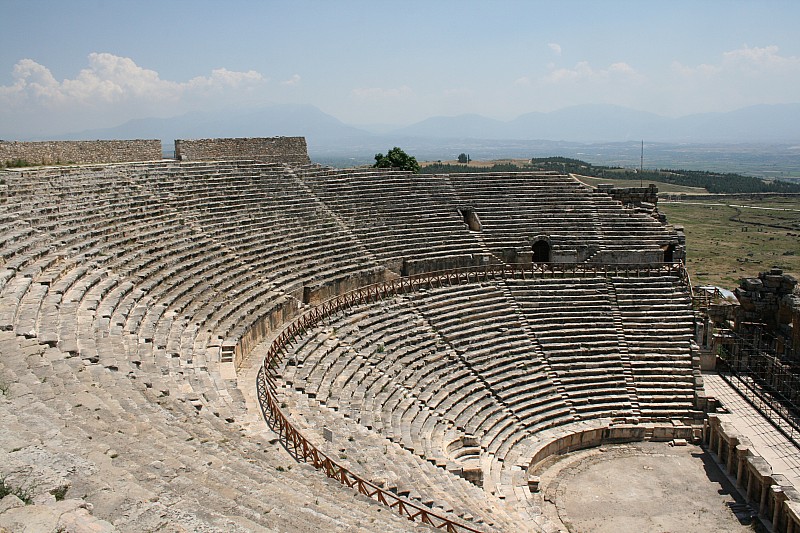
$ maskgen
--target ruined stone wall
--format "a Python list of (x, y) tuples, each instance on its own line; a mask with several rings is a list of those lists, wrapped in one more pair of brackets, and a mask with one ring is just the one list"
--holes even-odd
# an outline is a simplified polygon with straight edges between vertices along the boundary
[(797, 281), (792, 275), (783, 274), (782, 269), (774, 268), (767, 272), (760, 272), (758, 278), (744, 278), (735, 293), (740, 305), (736, 313), (736, 325), (738, 333), (744, 333), (746, 322), (763, 323), (768, 331), (776, 336), (778, 353), (800, 353), (800, 294), (796, 292)]
[(267, 162), (301, 164), (310, 163), (305, 137), (273, 137), (271, 138), (230, 138), (179, 140), (175, 140), (175, 159), (186, 161), (193, 160), (211, 160), (254, 159)]
[(109, 163), (158, 160), (162, 159), (162, 151), (161, 140), (107, 140), (85, 141), (60, 141), (14, 142), (0, 141), (0, 163), (7, 165), (18, 162), (31, 165), (98, 163)]
[(658, 201), (658, 189), (655, 184), (651, 184), (647, 187), (631, 187), (619, 188), (612, 185), (602, 184), (597, 187), (598, 190), (607, 194), (624, 205), (629, 205), (642, 206), (642, 203), (656, 205)]

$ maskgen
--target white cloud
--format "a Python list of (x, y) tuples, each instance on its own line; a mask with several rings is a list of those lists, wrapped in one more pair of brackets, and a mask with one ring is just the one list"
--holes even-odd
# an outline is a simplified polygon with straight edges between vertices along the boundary
[(695, 112), (712, 110), (723, 111), (756, 104), (798, 102), (797, 89), (800, 84), (800, 57), (781, 55), (778, 46), (750, 47), (746, 45), (740, 48), (722, 53), (717, 62), (687, 65), (674, 60), (668, 73), (672, 76), (666, 81), (665, 85), (673, 88), (671, 97), (685, 101), (683, 112)]
[(14, 84), (0, 87), (0, 97), (22, 99), (52, 108), (66, 105), (85, 104), (119, 103), (127, 100), (174, 101), (198, 92), (241, 88), (265, 81), (262, 75), (254, 71), (236, 72), (222, 68), (213, 70), (210, 76), (199, 76), (182, 83), (161, 79), (157, 72), (138, 66), (132, 59), (105, 53), (93, 53), (89, 55), (89, 67), (81, 70), (75, 78), (58, 81), (46, 67), (28, 59), (23, 59), (16, 64), (13, 72)]
[(617, 62), (612, 64), (606, 68), (595, 68), (585, 61), (581, 61), (571, 68), (566, 68), (552, 69), (549, 73), (544, 76), (543, 81), (556, 84), (565, 82), (590, 81), (604, 81), (614, 79), (624, 79), (629, 80), (639, 78), (640, 76), (635, 69), (625, 62)]
[(458, 87), (456, 88), (447, 88), (442, 90), (442, 96), (446, 98), (452, 98), (469, 97), (474, 95), (474, 91), (472, 89), (464, 87)]
[(792, 56), (780, 56), (778, 47), (774, 45), (750, 48), (745, 44), (742, 48), (724, 52), (719, 64), (700, 64), (694, 67), (681, 64), (680, 62), (673, 62), (672, 67), (673, 71), (688, 77), (699, 76), (705, 78), (716, 76), (725, 76), (730, 74), (747, 75), (800, 75), (800, 58)]
[(370, 100), (391, 100), (402, 99), (413, 95), (413, 91), (408, 85), (404, 85), (396, 88), (380, 88), (376, 87), (372, 88), (356, 88), (352, 90), (352, 95), (359, 99)]
[(88, 66), (80, 71), (72, 78), (58, 80), (47, 67), (29, 59), (21, 59), (13, 68), (11, 85), (0, 86), (0, 121), (14, 129), (14, 134), (42, 135), (52, 131), (77, 131), (81, 128), (108, 127), (133, 118), (173, 115), (188, 111), (245, 101), (266, 84), (265, 76), (253, 70), (241, 72), (220, 68), (212, 70), (210, 75), (194, 77), (184, 82), (163, 79), (158, 72), (138, 66), (133, 59), (106, 53), (93, 53), (88, 55)]
[(294, 74), (288, 79), (280, 83), (283, 85), (286, 86), (293, 86), (299, 84), (301, 80), (301, 76), (297, 74)]
[(562, 49), (560, 44), (556, 43), (548, 43), (548, 46), (555, 55), (560, 56), (562, 55)]
[(550, 111), (574, 105), (600, 103), (640, 108), (647, 108), (643, 103), (650, 82), (648, 77), (626, 61), (618, 61), (602, 66), (596, 66), (587, 61), (581, 61), (568, 68), (551, 63), (542, 66), (542, 70), (517, 77), (509, 89), (509, 99), (523, 99), (536, 103), (537, 110)]
[(759, 47), (751, 48), (744, 44), (743, 48), (723, 53), (723, 62), (727, 64), (747, 64), (761, 67), (796, 68), (800, 65), (800, 58), (794, 57), (784, 57), (779, 55), (779, 47), (774, 45), (759, 48)]
[(548, 65), (539, 73), (528, 73), (514, 80), (514, 88), (539, 102), (547, 102), (553, 109), (583, 103), (608, 103), (648, 110), (674, 116), (711, 111), (727, 111), (756, 104), (798, 102), (797, 89), (800, 84), (800, 58), (783, 54), (776, 45), (755, 47), (745, 46), (719, 54), (715, 60), (693, 65), (675, 61), (660, 68), (641, 71), (625, 61), (613, 62), (607, 65), (596, 65), (583, 60), (570, 67)]

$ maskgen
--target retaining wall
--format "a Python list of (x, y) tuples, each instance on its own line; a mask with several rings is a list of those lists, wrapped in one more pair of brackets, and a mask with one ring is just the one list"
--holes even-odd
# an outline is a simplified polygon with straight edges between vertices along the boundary
[(280, 163), (305, 164), (310, 162), (308, 155), (305, 137), (272, 137), (270, 138), (230, 138), (179, 140), (175, 140), (175, 159), (186, 161), (197, 160), (255, 159), (261, 161)]
[(6, 141), (0, 141), (0, 163), (7, 165), (14, 162), (23, 162), (29, 165), (37, 165), (83, 163), (109, 163), (162, 160), (162, 148), (160, 140), (143, 140), (107, 140), (85, 141), (38, 141), (34, 142)]

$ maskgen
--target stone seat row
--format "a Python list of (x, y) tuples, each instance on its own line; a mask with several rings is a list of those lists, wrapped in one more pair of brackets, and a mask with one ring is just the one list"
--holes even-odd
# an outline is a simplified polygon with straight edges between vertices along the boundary
[[(294, 393), (289, 389), (284, 391), (281, 399), (285, 402), (293, 420), (297, 421), (319, 448), (338, 452), (336, 458), (350, 469), (363, 475), (370, 475), (386, 488), (399, 494), (404, 494), (424, 505), (436, 502), (441, 511), (452, 513), (462, 519), (467, 519), (505, 530), (525, 530), (523, 519), (514, 509), (491, 497), (477, 487), (450, 472), (459, 472), (459, 467), (451, 462), (448, 469), (436, 468), (433, 464), (420, 459), (391, 440), (370, 432), (350, 419), (341, 416), (305, 396)], [(334, 434), (333, 444), (328, 444), (322, 437), (320, 422)], [(344, 435), (349, 436), (345, 443)], [(348, 444), (354, 441), (359, 445)]]
[[(483, 244), (466, 230), (455, 205), (462, 200), (449, 179), (415, 178), (419, 194), (397, 181), (387, 195), (377, 189), (380, 173), (347, 176), (342, 200), (323, 190), (327, 180), (289, 175), (281, 169), (253, 164), (232, 165), (163, 163), (137, 167), (101, 167), (96, 171), (64, 172), (45, 178), (47, 194), (34, 200), (34, 187), (12, 195), (15, 215), (32, 230), (17, 238), (37, 237), (35, 243), (9, 253), (9, 260), (20, 258), (20, 266), (6, 277), (0, 298), (3, 324), (80, 364), (107, 386), (118, 384), (125, 397), (132, 383), (156, 413), (163, 402), (218, 429), (220, 435), (235, 433), (243, 403), (232, 380), (223, 377), (219, 355), (222, 342), (235, 342), (282, 298), (296, 298), (303, 286), (349, 277), (379, 266), (368, 254), (383, 254), (383, 259), (467, 256), (487, 253)], [(476, 289), (471, 305), (459, 300), (457, 291), (442, 291), (398, 300), (362, 324), (344, 317), (318, 342), (307, 341), (301, 371), (309, 393), (438, 466), (472, 464), (472, 452), (463, 454), (451, 445), (463, 434), (476, 437), (480, 457), (501, 457), (533, 431), (627, 407), (613, 397), (615, 386), (596, 388), (607, 400), (602, 410), (586, 398), (577, 377), (571, 394), (549, 363), (541, 344), (501, 285)], [(354, 223), (364, 205), (384, 226)], [(355, 199), (356, 184), (374, 181), (366, 200)], [(58, 198), (70, 207), (57, 212), (47, 204)], [(391, 231), (404, 234), (391, 249)], [(16, 273), (32, 267), (29, 277)], [(271, 236), (259, 242), (259, 231)]]
[[(288, 379), (295, 387), (306, 391), (306, 385), (311, 387), (314, 398), (344, 411), (372, 429), (392, 435), (407, 448), (417, 451), (422, 450), (432, 462), (447, 461), (441, 448), (430, 450), (430, 443), (442, 441), (441, 434), (451, 426), (440, 424), (429, 412), (441, 409), (445, 413), (454, 408), (472, 409), (476, 412), (486, 411), (487, 401), (486, 386), (474, 376), (475, 371), (464, 357), (458, 355), (458, 349), (437, 360), (460, 362), (462, 370), (455, 372), (451, 369), (449, 376), (438, 381), (438, 392), (414, 392), (419, 385), (407, 381), (409, 373), (418, 372), (415, 366), (409, 366), (408, 348), (404, 349), (403, 336), (387, 331), (376, 337), (367, 319), (364, 326), (369, 333), (365, 338), (384, 340), (380, 350), (375, 349), (371, 357), (378, 353), (395, 354), (404, 364), (387, 377), (385, 368), (373, 386), (362, 386), (371, 368), (358, 344), (350, 344), (346, 350), (337, 341), (328, 343), (325, 349), (314, 349), (318, 344), (306, 342), (293, 357), (299, 357), (309, 346), (317, 363), (302, 362), (304, 370), (307, 364), (311, 365), (304, 375), (295, 374)], [(500, 427), (496, 422), (503, 419), (507, 421), (496, 435), (490, 435), (486, 449), (493, 453), (502, 452), (504, 440), (524, 438), (522, 419), (514, 414), (498, 415), (497, 405), (507, 405), (495, 398), (496, 406), (489, 414), (495, 426)], [(607, 403), (598, 410), (581, 413), (591, 416), (609, 412), (615, 416), (630, 415), (630, 404), (625, 395), (613, 397), (621, 388), (611, 386)], [(422, 438), (416, 437), (407, 430), (409, 423), (403, 422), (405, 413), (412, 413), (410, 428), (428, 429)], [(344, 394), (335, 395), (343, 390), (361, 387), (363, 399), (344, 398)], [(433, 321), (429, 322), (435, 327), (427, 329), (431, 334), (435, 332), (447, 338), (446, 332), (439, 330)], [(462, 414), (457, 412), (450, 420), (463, 420)], [(431, 376), (432, 369), (425, 363), (418, 368), (425, 368)], [(469, 429), (480, 435), (481, 425)], [(349, 369), (345, 378), (339, 379), (345, 369)], [(430, 342), (426, 344), (418, 342), (414, 345), (430, 346)], [(565, 407), (563, 413), (571, 417)], [(501, 443), (494, 439), (501, 436)], [(402, 322), (397, 319), (398, 329)], [(322, 339), (331, 339), (323, 334)], [(590, 392), (598, 387), (589, 387)], [(338, 330), (335, 325), (330, 331)], [(420, 421), (418, 415), (425, 415)]]
[[(290, 460), (262, 438), (254, 435), (243, 438), (238, 432), (230, 431), (216, 417), (197, 412), (191, 405), (165, 397), (158, 398), (158, 392), (120, 371), (114, 371), (67, 356), (56, 348), (41, 345), (34, 339), (25, 340), (9, 332), (0, 333), (0, 378), (11, 385), (0, 406), (7, 433), (0, 444), (0, 474), (8, 480), (27, 484), (38, 498), (64, 486), (67, 498), (81, 498), (93, 504), (92, 513), (122, 530), (158, 529), (167, 525), (192, 530), (244, 531), (261, 528), (277, 528), (294, 533), (310, 526), (330, 531), (346, 527), (378, 527), (387, 531), (408, 531), (407, 521), (361, 500), (348, 490), (325, 482), (300, 465), (288, 470), (282, 467)], [(300, 521), (293, 515), (273, 511), (289, 505), (310, 510)], [(61, 421), (57, 432), (52, 432), (53, 420)]]

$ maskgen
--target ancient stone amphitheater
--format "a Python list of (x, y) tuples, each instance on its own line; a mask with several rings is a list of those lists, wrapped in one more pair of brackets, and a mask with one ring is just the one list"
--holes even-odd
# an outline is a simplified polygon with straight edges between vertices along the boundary
[(688, 281), (682, 267), (683, 237), (653, 210), (651, 190), (595, 190), (568, 176), (545, 173), (414, 175), (398, 171), (329, 168), (309, 163), (303, 139), (178, 141), (179, 160), (161, 160), (160, 145), (90, 157), (95, 148), (53, 156), (61, 147), (34, 146), (44, 161), (138, 161), (19, 168), (2, 171), (0, 242), (0, 474), (10, 486), (25, 487), (35, 504), (15, 509), (14, 521), (74, 530), (173, 531), (398, 531), (434, 527), (452, 531), (534, 531), (559, 529), (537, 511), (535, 484), (528, 467), (549, 455), (607, 442), (697, 437), (704, 396), (693, 341), (693, 314)]

